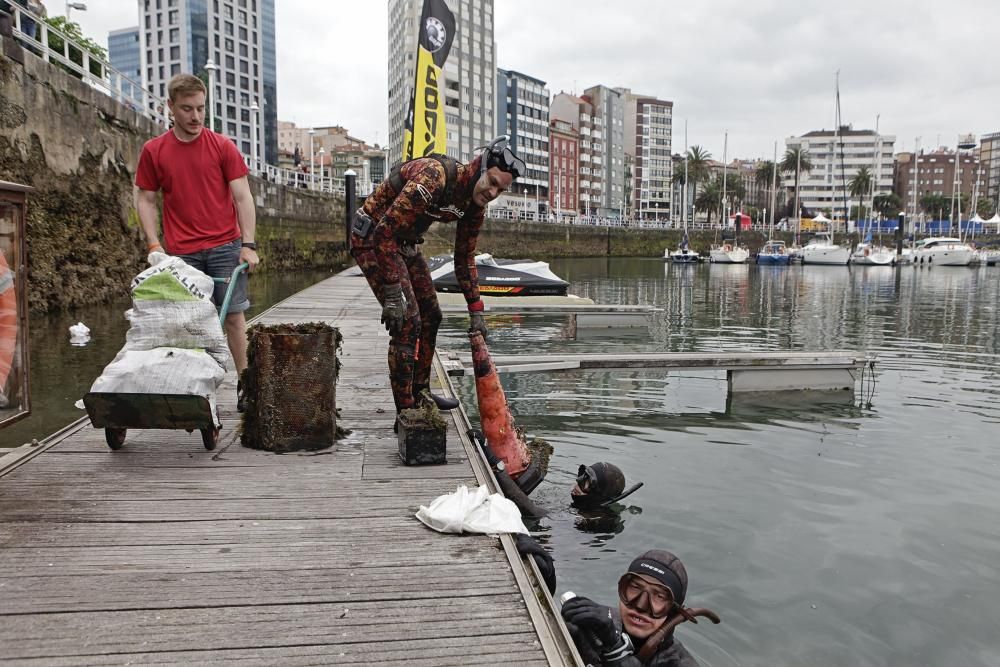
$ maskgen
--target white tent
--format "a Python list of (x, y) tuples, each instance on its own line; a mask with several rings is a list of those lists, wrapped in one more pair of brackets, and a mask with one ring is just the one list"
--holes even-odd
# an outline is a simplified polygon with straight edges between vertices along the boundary
[(996, 213), (993, 217), (985, 221), (987, 223), (993, 223), (997, 225), (997, 233), (1000, 234), (1000, 213)]
[(812, 223), (828, 223), (832, 221), (827, 218), (820, 212), (816, 216), (812, 218)]

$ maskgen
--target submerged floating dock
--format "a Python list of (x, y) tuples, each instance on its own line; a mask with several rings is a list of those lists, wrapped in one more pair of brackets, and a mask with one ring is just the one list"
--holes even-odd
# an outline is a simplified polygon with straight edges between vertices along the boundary
[[(672, 371), (697, 370), (726, 370), (730, 392), (777, 391), (805, 389), (824, 390), (854, 389), (854, 384), (862, 369), (873, 361), (862, 354), (848, 351), (798, 352), (794, 351), (738, 352), (723, 351), (715, 353), (580, 354), (512, 355), (493, 355), (494, 362), (499, 372), (533, 372), (569, 370), (664, 369)], [(471, 371), (471, 361), (468, 354), (447, 353), (445, 362), (449, 375), (460, 376)]]
[[(651, 316), (663, 310), (654, 307), (637, 305), (617, 305), (595, 304), (592, 299), (569, 295), (571, 296), (482, 297), (487, 314), (503, 314), (572, 316), (575, 327), (584, 329), (648, 327)], [(468, 314), (464, 296), (456, 293), (437, 293), (442, 312), (446, 315)]]
[[(481, 664), (574, 665), (575, 653), (540, 586), (534, 566), (519, 559), (510, 537), (440, 535), (413, 518), (418, 506), (463, 484), (492, 486), (491, 474), (465, 436), (464, 413), (450, 417), (447, 466), (405, 467), (399, 459), (386, 366), (388, 337), (379, 323), (379, 309), (364, 279), (338, 276), (307, 289), (262, 314), (256, 321), (269, 323), (325, 321), (344, 334), (338, 397), (340, 424), (354, 432), (327, 451), (280, 455), (245, 449), (239, 444), (233, 373), (218, 395), (224, 426), (217, 451), (205, 451), (197, 431), (129, 431), (123, 450), (110, 452), (100, 431), (83, 419), (33, 447), (21, 448), (0, 460), (0, 663), (23, 665), (236, 663), (251, 665), (342, 664), (429, 666)], [(438, 381), (448, 381), (438, 363)]]

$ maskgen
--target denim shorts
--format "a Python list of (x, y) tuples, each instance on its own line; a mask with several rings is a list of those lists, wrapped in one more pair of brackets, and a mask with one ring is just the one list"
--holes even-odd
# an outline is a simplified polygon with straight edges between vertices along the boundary
[[(212, 300), (217, 309), (221, 309), (229, 285), (228, 280), (238, 265), (242, 246), (242, 239), (237, 239), (226, 244), (187, 255), (178, 255), (184, 262), (214, 278), (226, 278), (227, 282), (215, 282)], [(237, 313), (246, 311), (250, 306), (247, 290), (247, 272), (242, 272), (238, 277), (231, 297), (228, 313)]]

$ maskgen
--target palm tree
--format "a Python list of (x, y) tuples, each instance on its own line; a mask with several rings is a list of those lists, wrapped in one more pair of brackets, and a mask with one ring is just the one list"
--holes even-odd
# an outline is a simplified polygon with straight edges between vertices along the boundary
[[(671, 180), (676, 184), (685, 185), (685, 175), (689, 186), (693, 188), (691, 201), (696, 202), (698, 193), (697, 184), (706, 180), (708, 176), (708, 164), (711, 154), (698, 145), (693, 145), (688, 150), (686, 155), (687, 169), (686, 174), (683, 166), (675, 170)], [(697, 211), (697, 204), (694, 205)]]
[(701, 210), (706, 212), (709, 224), (711, 223), (711, 219), (714, 211), (721, 208), (721, 182), (717, 179), (706, 184), (694, 200), (695, 211)]
[(864, 217), (863, 208), (863, 198), (870, 190), (872, 186), (873, 176), (868, 166), (861, 166), (848, 184), (848, 188), (851, 195), (858, 198), (858, 214), (857, 218), (860, 219)]
[[(800, 172), (811, 172), (812, 166), (807, 149), (798, 146), (796, 147), (787, 149), (779, 166), (782, 173), (794, 173), (794, 189), (797, 193), (800, 179)], [(795, 210), (795, 217), (798, 218), (801, 212)], [(801, 207), (801, 201), (797, 204)]]
[(758, 202), (759, 208), (765, 208), (769, 206), (769, 199), (768, 195), (774, 182), (774, 173), (775, 167), (773, 162), (768, 159), (758, 164), (755, 170), (755, 179), (758, 186), (758, 191), (760, 194), (760, 198)]
[(886, 193), (875, 196), (873, 204), (875, 210), (885, 219), (892, 219), (897, 216), (902, 206), (902, 202), (899, 196), (894, 193)]

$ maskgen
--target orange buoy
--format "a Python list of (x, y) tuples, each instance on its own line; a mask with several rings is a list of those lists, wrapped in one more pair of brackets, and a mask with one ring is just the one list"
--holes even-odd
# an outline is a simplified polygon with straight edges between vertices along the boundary
[(7, 380), (11, 370), (17, 345), (18, 321), (16, 291), (13, 278), (13, 273), (9, 267), (2, 250), (0, 250), (0, 396), (4, 395)]
[(523, 434), (516, 426), (509, 409), (501, 383), (482, 334), (478, 332), (469, 332), (482, 431), (492, 452), (503, 461), (507, 472), (513, 480), (518, 478), (528, 467), (531, 462), (531, 456), (524, 439)]

